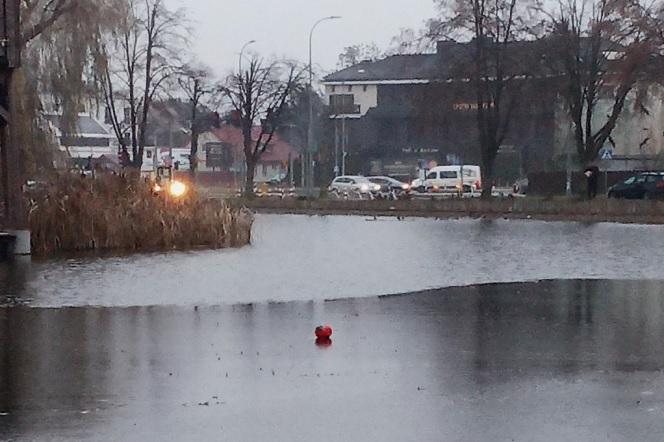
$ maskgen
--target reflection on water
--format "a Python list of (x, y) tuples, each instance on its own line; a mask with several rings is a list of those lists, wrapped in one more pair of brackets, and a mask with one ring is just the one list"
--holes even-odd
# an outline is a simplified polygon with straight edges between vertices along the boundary
[(61, 306), (214, 305), (247, 302), (333, 299), (409, 292), (423, 289), (493, 282), (505, 282), (544, 279), (656, 279), (662, 278), (661, 265), (664, 260), (664, 226), (471, 220), (438, 221), (427, 219), (398, 220), (394, 219), (365, 220), (361, 217), (321, 217), (262, 215), (257, 217), (253, 245), (239, 250), (206, 251), (103, 258), (85, 258), (0, 266), (0, 299), (11, 303), (28, 301), (32, 306)]
[[(162, 307), (59, 309), (0, 308), (0, 414), (0, 439), (14, 440), (319, 440), (607, 440), (660, 440), (664, 430), (664, 282), (568, 280), (525, 284), (494, 285), (447, 289), (410, 295), (326, 302), (271, 303), (204, 308)], [(323, 351), (314, 344), (314, 325), (330, 322), (335, 327), (334, 344)]]

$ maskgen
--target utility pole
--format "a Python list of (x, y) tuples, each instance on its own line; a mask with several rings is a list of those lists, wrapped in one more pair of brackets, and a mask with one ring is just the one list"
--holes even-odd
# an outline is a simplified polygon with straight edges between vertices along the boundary
[(571, 198), (572, 194), (572, 166), (571, 155), (569, 145), (567, 145), (566, 148), (566, 196)]
[(346, 116), (344, 113), (342, 116), (342, 142), (341, 140), (342, 148), (342, 162), (341, 173), (342, 175), (346, 175), (346, 154), (347, 156), (346, 147), (347, 143), (346, 126)]
[(340, 170), (339, 165), (339, 133), (338, 122), (335, 115), (334, 120), (334, 144), (335, 148), (334, 155), (334, 177), (340, 176), (339, 175)]
[(171, 120), (170, 118), (168, 126), (169, 136), (169, 148), (168, 146), (169, 157), (171, 168), (171, 174), (174, 170), (175, 162), (174, 163), (173, 150), (173, 129), (172, 131), (173, 119), (174, 118), (171, 114)]
[(158, 166), (158, 139), (156, 131), (155, 132), (153, 136), (154, 140), (153, 157), (152, 156), (153, 162), (153, 170), (155, 178), (157, 176)]

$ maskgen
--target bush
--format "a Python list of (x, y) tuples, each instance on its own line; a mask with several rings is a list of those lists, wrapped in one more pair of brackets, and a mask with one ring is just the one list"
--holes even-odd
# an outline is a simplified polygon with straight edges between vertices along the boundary
[(145, 251), (183, 249), (202, 247), (214, 248), (239, 247), (250, 243), (253, 217), (247, 210), (230, 208), (223, 201), (199, 198), (192, 189), (180, 201), (163, 195), (155, 196), (149, 182), (136, 178), (107, 174), (103, 174), (94, 179), (68, 175), (60, 176), (43, 188), (32, 193), (29, 214), (32, 242), (32, 252), (36, 255), (52, 255), (59, 252), (86, 251)]

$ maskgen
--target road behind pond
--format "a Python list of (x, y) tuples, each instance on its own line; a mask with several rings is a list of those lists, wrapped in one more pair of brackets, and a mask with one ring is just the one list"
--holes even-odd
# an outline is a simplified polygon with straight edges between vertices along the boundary
[[(664, 284), (655, 282), (562, 281), (449, 289), (405, 296), (320, 302), (267, 303), (241, 306), (97, 308), (46, 309), (17, 307), (0, 309), (0, 440), (181, 441), (214, 440), (243, 441), (602, 441), (661, 441), (664, 434)], [(331, 348), (314, 346), (313, 325), (328, 321), (336, 328)]]
[(337, 299), (403, 293), (425, 289), (493, 282), (507, 282), (543, 279), (658, 279), (663, 277), (664, 249), (664, 226), (566, 223), (555, 222), (409, 219), (402, 222), (392, 218), (374, 221), (359, 217), (323, 217), (259, 215), (256, 222), (253, 245), (240, 250), (206, 251), (182, 253), (136, 255), (110, 258), (86, 258), (0, 266), (0, 303), (27, 303), (40, 307), (83, 306), (217, 305), (254, 302)]

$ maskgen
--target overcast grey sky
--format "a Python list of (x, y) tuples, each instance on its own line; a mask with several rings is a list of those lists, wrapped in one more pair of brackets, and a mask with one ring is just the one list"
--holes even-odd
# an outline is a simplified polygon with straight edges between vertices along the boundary
[(310, 28), (317, 19), (331, 15), (342, 15), (343, 19), (324, 23), (317, 28), (314, 39), (314, 62), (325, 72), (332, 72), (336, 66), (338, 55), (346, 45), (373, 41), (383, 49), (389, 44), (391, 37), (404, 27), (419, 27), (424, 20), (432, 16), (434, 11), (432, 0), (209, 0), (168, 0), (172, 6), (184, 6), (188, 11), (189, 18), (194, 22), (195, 34), (193, 48), (200, 60), (212, 68), (217, 76), (223, 76), (237, 65), (239, 52), (244, 43), (253, 39), (258, 41), (249, 49), (265, 56), (275, 56), (292, 58), (304, 61), (308, 60), (308, 36)]

